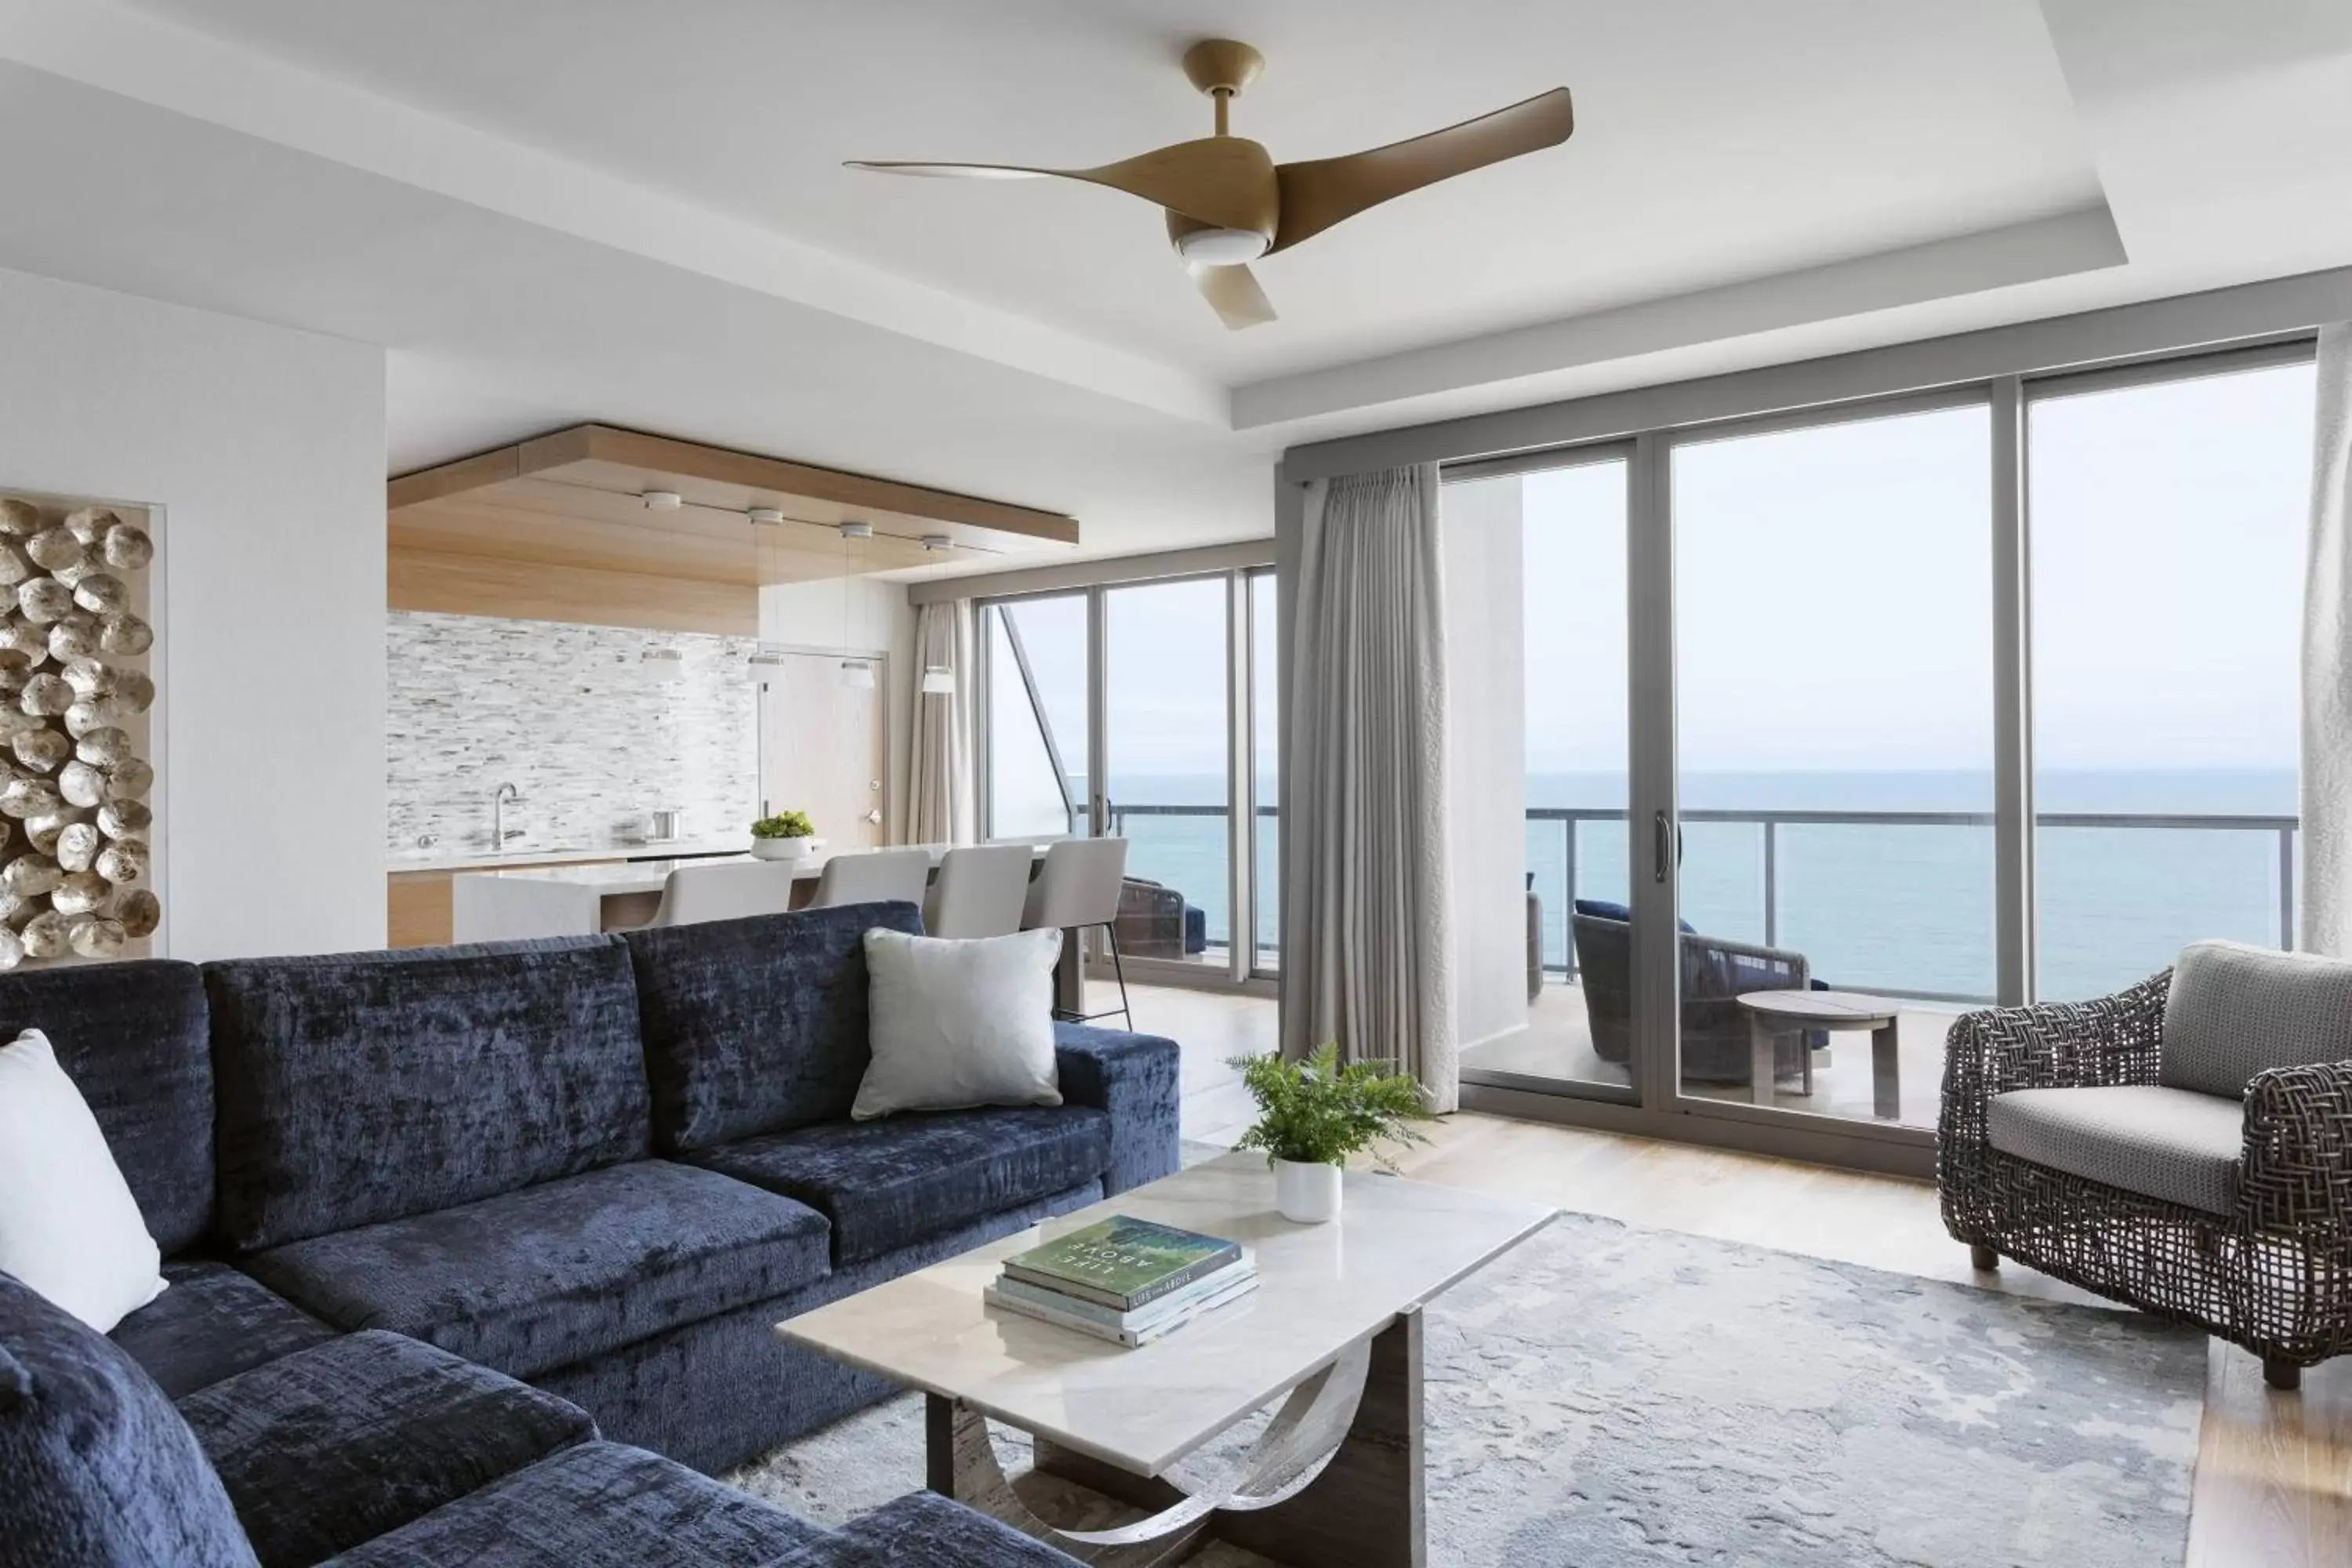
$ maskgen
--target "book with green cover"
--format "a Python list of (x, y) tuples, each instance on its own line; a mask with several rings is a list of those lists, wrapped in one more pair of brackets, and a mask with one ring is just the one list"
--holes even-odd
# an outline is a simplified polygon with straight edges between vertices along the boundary
[(1117, 1215), (1065, 1235), (1005, 1260), (1005, 1276), (1128, 1312), (1240, 1259), (1240, 1249), (1234, 1242), (1129, 1216)]

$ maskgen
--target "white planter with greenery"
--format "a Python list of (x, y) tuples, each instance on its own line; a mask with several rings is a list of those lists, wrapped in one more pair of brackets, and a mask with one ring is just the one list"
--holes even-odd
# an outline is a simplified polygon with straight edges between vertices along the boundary
[(1270, 1161), (1275, 1175), (1277, 1211), (1285, 1217), (1297, 1223), (1313, 1224), (1332, 1222), (1339, 1217), (1343, 1192), (1342, 1178), (1344, 1167), (1339, 1164), (1286, 1160), (1276, 1157)]
[(796, 861), (814, 850), (814, 825), (804, 812), (789, 811), (756, 820), (751, 826), (751, 852), (754, 858), (768, 860)]
[(1413, 1079), (1367, 1062), (1340, 1067), (1336, 1043), (1326, 1043), (1303, 1062), (1288, 1062), (1273, 1056), (1231, 1058), (1259, 1108), (1260, 1116), (1235, 1146), (1266, 1151), (1275, 1177), (1276, 1208), (1286, 1219), (1308, 1224), (1336, 1221), (1341, 1212), (1343, 1167), (1349, 1155), (1368, 1150), (1383, 1167), (1389, 1163), (1375, 1145), (1383, 1141), (1411, 1143), (1425, 1142), (1410, 1123), (1428, 1118)]

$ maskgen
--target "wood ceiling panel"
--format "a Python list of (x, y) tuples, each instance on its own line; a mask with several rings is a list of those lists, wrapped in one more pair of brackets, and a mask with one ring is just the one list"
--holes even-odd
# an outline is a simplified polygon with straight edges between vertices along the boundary
[[(1056, 552), (1077, 540), (1077, 524), (1066, 517), (994, 501), (596, 426), (582, 426), (394, 480), (389, 488), (391, 541), (396, 547), (440, 553), (732, 584), (789, 583), (897, 570), (948, 561)], [(667, 511), (646, 508), (641, 498), (648, 489), (677, 492), (686, 503)], [(871, 525), (873, 538), (845, 541), (837, 527), (851, 521)], [(746, 514), (756, 507), (783, 513), (782, 524), (753, 524)], [(922, 539), (948, 539), (942, 550), (925, 549)]]

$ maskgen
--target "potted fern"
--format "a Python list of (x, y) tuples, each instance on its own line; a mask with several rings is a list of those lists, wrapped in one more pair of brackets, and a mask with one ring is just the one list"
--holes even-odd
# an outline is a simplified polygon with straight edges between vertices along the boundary
[(1302, 1062), (1286, 1061), (1276, 1056), (1232, 1058), (1261, 1113), (1235, 1147), (1265, 1151), (1275, 1173), (1277, 1209), (1286, 1218), (1300, 1223), (1325, 1223), (1338, 1218), (1341, 1204), (1341, 1172), (1348, 1157), (1370, 1150), (1377, 1163), (1392, 1169), (1376, 1145), (1383, 1142), (1415, 1143), (1426, 1142), (1412, 1124), (1429, 1118), (1413, 1079), (1369, 1062), (1340, 1066), (1337, 1042), (1326, 1042)]
[(751, 826), (751, 852), (756, 858), (797, 861), (816, 847), (813, 822), (803, 811), (787, 811), (756, 820)]

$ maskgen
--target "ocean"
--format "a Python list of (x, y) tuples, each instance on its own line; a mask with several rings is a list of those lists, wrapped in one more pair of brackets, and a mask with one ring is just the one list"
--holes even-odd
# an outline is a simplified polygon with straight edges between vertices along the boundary
[[(1787, 825), (1776, 828), (1774, 945), (1805, 953), (1813, 974), (1836, 986), (1990, 999), (1994, 987), (1992, 830), (1988, 826)], [(2280, 836), (2276, 830), (2042, 826), (2036, 844), (2039, 994), (2053, 1001), (2105, 994), (2165, 966), (2184, 943), (2210, 936), (2280, 945)], [(1690, 772), (1682, 780), (1684, 809), (1990, 813), (1990, 774), (1950, 772), (1769, 773)], [(1223, 774), (1129, 776), (1113, 792), (1115, 805), (1208, 807), (1213, 816), (1127, 816), (1130, 871), (1180, 889), (1204, 912), (1213, 944), (1231, 940)], [(2037, 813), (2293, 816), (2298, 806), (2293, 769), (2050, 771), (2036, 776)], [(1683, 915), (1702, 931), (1751, 943), (1765, 942), (1763, 828), (1758, 824), (1691, 822), (1684, 826)], [(1557, 967), (1568, 960), (1567, 822), (1529, 820), (1527, 865), (1542, 908), (1545, 961)], [(1624, 900), (1629, 894), (1627, 825), (1611, 820), (1576, 823), (1576, 897)], [(1528, 776), (1529, 807), (1622, 809), (1622, 774), (1546, 773)], [(1259, 836), (1259, 886), (1275, 886), (1279, 824), (1264, 816)], [(1270, 957), (1277, 940), (1273, 899), (1261, 897), (1256, 940)], [(1273, 780), (1263, 779), (1259, 800), (1273, 801)]]

